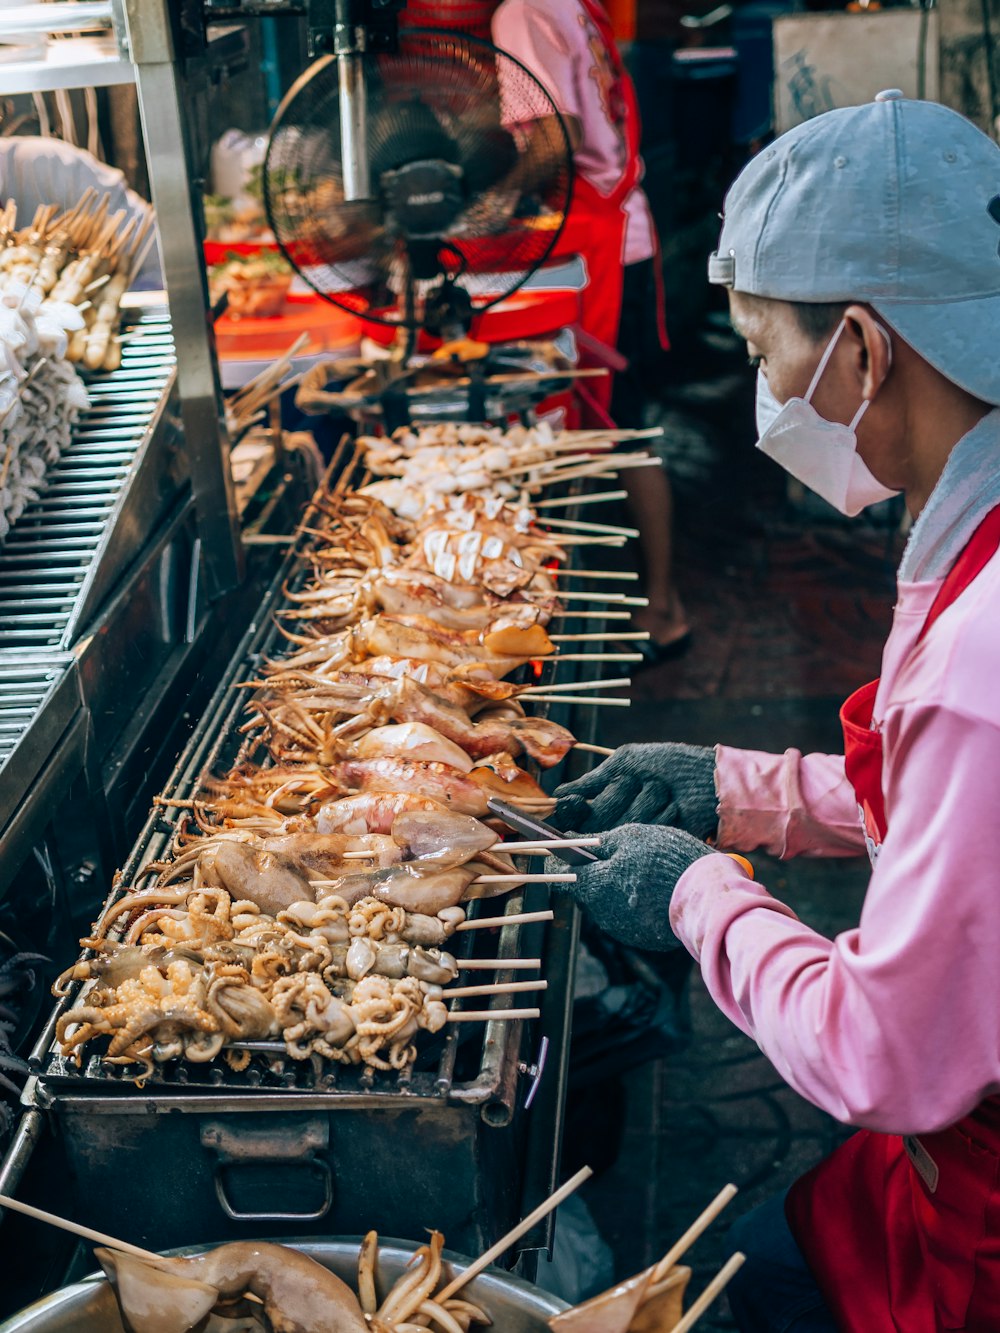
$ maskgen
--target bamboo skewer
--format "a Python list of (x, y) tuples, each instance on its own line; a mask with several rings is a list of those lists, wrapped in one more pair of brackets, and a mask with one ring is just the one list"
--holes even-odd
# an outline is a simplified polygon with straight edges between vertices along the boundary
[(613, 748), (577, 741), (573, 748), (583, 751), (598, 754), (607, 757), (612, 755), (616, 752)]
[(558, 662), (602, 662), (606, 661), (633, 662), (640, 662), (644, 660), (641, 653), (561, 653), (556, 656), (538, 660)]
[(737, 1186), (731, 1184), (727, 1184), (682, 1235), (674, 1245), (655, 1266), (650, 1280), (652, 1285), (664, 1279), (692, 1245), (698, 1239), (738, 1192)]
[(576, 883), (577, 875), (571, 873), (537, 874), (525, 873), (521, 874), (505, 874), (482, 875), (473, 880), (472, 884), (537, 883)]
[(518, 854), (524, 851), (545, 851), (595, 847), (601, 845), (601, 838), (598, 834), (581, 837), (569, 837), (562, 839), (531, 839), (533, 840), (500, 842), (492, 850), (509, 852), (513, 854)]
[(132, 1256), (144, 1261), (160, 1263), (162, 1259), (160, 1255), (117, 1239), (107, 1234), (81, 1225), (5, 1195), (0, 1194), (0, 1207), (17, 1212), (75, 1235), (81, 1238)]
[[(591, 611), (568, 609), (564, 611), (554, 613), (550, 618), (551, 620), (568, 619), (593, 619), (611, 621), (632, 621), (632, 613), (628, 611)], [(251, 537), (244, 536), (244, 542), (252, 541)]]
[(547, 989), (548, 982), (543, 979), (529, 981), (516, 981), (457, 987), (443, 987), (442, 995), (445, 1000), (465, 998), (482, 997), (493, 995), (543, 991)]
[(648, 606), (648, 598), (634, 597), (624, 594), (599, 591), (579, 591), (559, 590), (557, 594), (558, 599), (563, 602), (576, 601), (584, 601), (596, 603), (609, 603), (616, 606), (625, 606), (644, 607)]
[[(554, 917), (554, 912), (550, 910), (541, 910), (534, 912), (511, 914), (507, 916), (478, 918), (462, 922), (456, 928), (456, 932), (485, 928), (498, 928), (509, 925), (517, 925), (551, 921)], [(540, 854), (546, 854), (540, 848)]]
[(623, 489), (579, 496), (560, 497), (536, 502), (533, 506), (536, 510), (561, 507), (578, 506), (626, 499), (629, 493)]
[(462, 1010), (449, 1012), (447, 1022), (481, 1022), (527, 1020), (534, 1020), (540, 1018), (540, 1010), (536, 1008), (524, 1008), (520, 1009), (467, 1011)]
[(648, 641), (651, 636), (649, 631), (614, 631), (608, 634), (583, 632), (572, 634), (563, 634), (549, 635), (550, 640), (555, 643), (570, 642), (602, 642), (610, 637), (617, 641)]
[(441, 1305), (486, 1268), (516, 1241), (556, 1208), (593, 1174), (591, 1168), (585, 1166), (569, 1180), (482, 1255), (435, 1296), (435, 1302)]
[(532, 697), (537, 694), (549, 694), (564, 690), (574, 690), (578, 692), (617, 687), (627, 687), (631, 685), (631, 677), (620, 677), (587, 682), (569, 682), (544, 686), (530, 686), (519, 691), (518, 698)]
[(564, 703), (576, 705), (631, 707), (631, 699), (611, 696), (603, 697), (584, 695), (562, 695), (557, 693), (552, 695), (538, 694), (531, 697), (535, 702)]
[(459, 961), (459, 970), (477, 971), (534, 970), (541, 969), (541, 960), (537, 958), (533, 959), (472, 958)]
[(590, 532), (632, 538), (639, 536), (639, 530), (636, 528), (549, 517), (539, 520), (544, 523), (546, 527), (561, 527), (574, 531)]
[(743, 1253), (737, 1252), (732, 1256), (671, 1331), (671, 1333), (687, 1333), (714, 1302), (747, 1258)]
[(608, 579), (622, 581), (638, 581), (638, 574), (633, 571), (607, 570), (575, 569), (561, 567), (549, 572), (555, 575), (561, 575), (567, 577), (572, 577), (598, 579)]

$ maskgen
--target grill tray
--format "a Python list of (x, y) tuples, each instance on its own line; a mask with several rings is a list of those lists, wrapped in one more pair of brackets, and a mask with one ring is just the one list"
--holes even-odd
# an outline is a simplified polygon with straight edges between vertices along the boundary
[[(347, 1099), (411, 1104), (414, 1098), (444, 1099), (492, 1106), (491, 1118), (502, 1124), (512, 1117), (517, 1088), (517, 1059), (525, 1025), (518, 1020), (474, 1025), (450, 1025), (444, 1036), (421, 1042), (417, 1064), (396, 1074), (358, 1066), (344, 1066), (317, 1057), (299, 1062), (289, 1057), (282, 1042), (233, 1043), (231, 1049), (250, 1051), (250, 1067), (236, 1073), (221, 1059), (206, 1065), (174, 1060), (158, 1066), (144, 1085), (144, 1096), (169, 1091), (252, 1096), (270, 1090)], [(234, 761), (243, 739), (238, 733), (248, 695), (233, 684), (252, 675), (263, 658), (279, 655), (285, 642), (274, 624), (275, 613), (292, 605), (282, 588), (297, 589), (307, 575), (299, 558), (316, 540), (301, 533), (277, 574), (191, 741), (164, 787), (164, 795), (187, 800), (197, 793), (203, 773), (225, 771)], [(502, 897), (473, 903), (471, 914), (497, 914), (498, 930), (469, 931), (450, 942), (454, 953), (505, 958), (537, 957), (544, 942), (544, 926), (502, 926), (503, 916), (548, 905), (545, 886), (532, 885)], [(59, 1014), (76, 1002), (83, 988), (77, 988), (57, 1008), (33, 1055), (32, 1069), (44, 1083), (67, 1088), (135, 1093), (134, 1070), (104, 1064), (99, 1054), (89, 1055), (80, 1068), (60, 1055), (51, 1037)], [(158, 809), (151, 814), (123, 870), (123, 882), (130, 885), (142, 865), (165, 855), (184, 812)], [(337, 492), (366, 481), (354, 458), (340, 475)], [(348, 453), (345, 441), (331, 464), (331, 476)], [(484, 1001), (452, 1001), (453, 1007), (486, 1008)], [(499, 996), (488, 1007), (505, 1008), (511, 1001)], [(108, 905), (120, 895), (116, 890), (108, 899)], [(309, 509), (301, 526), (308, 525)]]
[(150, 510), (145, 494), (137, 498), (134, 483), (152, 439), (163, 425), (166, 394), (174, 379), (174, 346), (169, 320), (159, 313), (143, 317), (131, 327), (119, 371), (94, 377), (87, 386), (92, 405), (75, 424), (70, 444), (46, 476), (46, 490), (23, 512), (0, 550), (0, 658), (68, 649), (105, 596), (139, 541), (145, 538), (158, 515)]

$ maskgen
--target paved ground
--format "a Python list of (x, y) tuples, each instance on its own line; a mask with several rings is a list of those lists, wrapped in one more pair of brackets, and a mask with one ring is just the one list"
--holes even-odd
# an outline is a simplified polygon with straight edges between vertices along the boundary
[[(753, 452), (751, 430), (752, 377), (737, 365), (722, 377), (673, 394), (657, 415), (667, 430), (665, 453), (676, 485), (678, 573), (695, 632), (695, 647), (683, 661), (643, 672), (634, 681), (632, 710), (603, 710), (599, 740), (607, 745), (655, 737), (708, 744), (721, 740), (758, 749), (839, 749), (837, 709), (848, 691), (875, 675), (891, 612), (894, 538), (883, 529), (813, 518), (788, 506), (779, 470)], [(720, 1016), (696, 974), (686, 989), (692, 1038), (684, 1050), (634, 1069), (624, 1077), (625, 1129), (618, 1161), (588, 1188), (588, 1201), (623, 1277), (662, 1254), (724, 1183), (732, 1179), (742, 1191), (729, 1210), (734, 1217), (788, 1184), (840, 1141), (844, 1130), (788, 1089), (755, 1046)], [(756, 856), (758, 877), (816, 927), (829, 935), (856, 923), (867, 879), (865, 862), (770, 863)], [(693, 1251), (696, 1291), (728, 1255), (722, 1224)], [(733, 1328), (722, 1305), (700, 1328), (720, 1330)]]

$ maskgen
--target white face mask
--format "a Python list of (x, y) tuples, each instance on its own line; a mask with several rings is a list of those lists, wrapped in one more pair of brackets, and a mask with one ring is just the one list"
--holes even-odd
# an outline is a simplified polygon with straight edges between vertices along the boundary
[[(758, 372), (756, 402), (757, 448), (846, 516), (854, 517), (866, 507), (898, 494), (878, 481), (858, 454), (856, 429), (871, 401), (865, 399), (849, 425), (826, 421), (812, 405), (811, 400), (845, 325), (842, 321), (828, 343), (804, 398), (793, 397), (782, 405), (776, 400), (762, 372)], [(885, 329), (878, 325), (889, 349), (891, 362), (891, 341)]]

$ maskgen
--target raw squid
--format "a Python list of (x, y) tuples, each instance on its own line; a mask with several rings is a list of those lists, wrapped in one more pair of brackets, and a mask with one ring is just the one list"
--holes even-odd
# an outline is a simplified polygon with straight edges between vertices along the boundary
[(94, 1252), (114, 1287), (128, 1333), (191, 1333), (218, 1303), (237, 1301), (249, 1293), (260, 1299), (273, 1333), (364, 1333), (373, 1327), (364, 1317), (357, 1297), (346, 1284), (314, 1260), (289, 1247), (259, 1242), (235, 1242), (199, 1255), (182, 1258), (163, 1258), (154, 1263), (100, 1247)]

